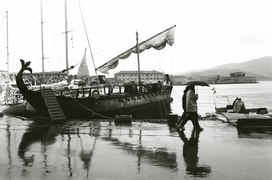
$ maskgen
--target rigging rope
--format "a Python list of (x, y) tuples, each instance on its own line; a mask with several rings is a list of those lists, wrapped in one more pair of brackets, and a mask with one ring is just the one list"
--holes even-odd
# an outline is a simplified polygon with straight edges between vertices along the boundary
[(123, 42), (129, 38), (130, 37), (132, 36), (130, 35), (128, 35), (122, 39), (118, 40), (119, 41), (114, 42), (111, 44), (107, 46), (101, 50), (95, 53), (95, 55), (98, 55), (103, 52), (106, 51), (106, 50), (112, 48), (110, 47), (115, 47), (122, 42)]
[(6, 16), (4, 15), (3, 19), (0, 26), (0, 31), (3, 25), (4, 21), (4, 20)]
[(89, 48), (93, 63), (94, 68), (96, 75), (97, 76), (98, 76), (96, 68), (94, 59), (90, 43), (88, 35), (86, 28), (85, 22), (84, 19), (83, 14), (79, 0), (78, 1), (78, 2), (80, 9), (82, 20), (84, 27), (85, 33), (86, 35)]

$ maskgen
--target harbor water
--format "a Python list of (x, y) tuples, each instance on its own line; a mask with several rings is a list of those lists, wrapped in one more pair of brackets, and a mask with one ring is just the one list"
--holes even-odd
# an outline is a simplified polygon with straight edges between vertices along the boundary
[[(185, 132), (178, 132), (175, 127), (170, 126), (166, 123), (155, 123), (143, 121), (134, 121), (130, 124), (123, 124), (119, 125), (109, 121), (70, 121), (60, 125), (37, 124), (29, 120), (23, 120), (13, 117), (4, 116), (0, 118), (0, 140), (1, 144), (0, 153), (0, 179), (83, 179), (167, 179), (208, 179), (215, 180), (219, 179), (266, 180), (272, 178), (272, 131), (258, 132), (240, 132), (236, 127), (219, 121), (204, 120), (199, 123), (205, 130), (199, 133), (193, 129), (191, 122), (186, 123)], [(272, 82), (261, 82), (257, 84), (215, 85), (217, 95), (228, 96), (230, 100), (238, 96), (242, 97), (247, 107), (267, 107), (271, 112), (272, 106), (272, 91)], [(209, 112), (214, 112), (214, 95), (211, 87), (198, 87), (200, 115)], [(184, 86), (175, 86), (172, 95), (174, 100), (171, 106), (173, 113), (181, 114), (181, 97)]]
[[(225, 107), (228, 103), (232, 103), (236, 97), (240, 97), (245, 103), (246, 108), (255, 108), (264, 107), (268, 109), (268, 111), (272, 111), (272, 81), (262, 81), (258, 83), (246, 84), (220, 84), (210, 85), (210, 87), (206, 87), (198, 86), (195, 88), (199, 95), (198, 104), (198, 110), (201, 115), (205, 115), (205, 113), (215, 112), (215, 107)], [(181, 99), (183, 91), (185, 88), (185, 86), (175, 86), (173, 89), (172, 96), (174, 101), (171, 107), (174, 113), (181, 115), (182, 111), (181, 112), (182, 106)]]

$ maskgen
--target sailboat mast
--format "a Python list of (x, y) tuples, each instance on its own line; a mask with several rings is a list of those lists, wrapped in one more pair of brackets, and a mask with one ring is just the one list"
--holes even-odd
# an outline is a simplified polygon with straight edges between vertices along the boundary
[(86, 26), (83, 15), (81, 7), (79, 0), (78, 1), (78, 2), (80, 9), (82, 20), (84, 27), (85, 33), (86, 35), (89, 48), (92, 59), (95, 72), (96, 76), (98, 77), (96, 68), (94, 59), (92, 51), (90, 44), (90, 43), (87, 31)]
[(42, 84), (46, 82), (44, 82), (45, 77), (44, 66), (44, 58), (45, 60), (44, 55), (44, 50), (43, 35), (43, 22), (44, 24), (43, 19), (43, 13), (42, 4), (42, 0), (41, 1), (41, 45), (42, 59), (42, 78), (41, 82)]
[(139, 51), (138, 36), (138, 32), (136, 32), (136, 45), (137, 55), (138, 69), (138, 77), (139, 83), (140, 93), (141, 91), (141, 81), (140, 66)]
[(68, 55), (68, 32), (67, 27), (68, 29), (67, 24), (67, 7), (66, 0), (64, 0), (65, 2), (65, 43), (66, 57), (66, 70), (67, 68), (66, 75), (68, 79), (69, 77), (69, 70)]
[(6, 62), (7, 66), (7, 75), (6, 79), (7, 77), (7, 81), (6, 96), (8, 99), (9, 95), (9, 80), (10, 82), (9, 77), (9, 36), (8, 31), (9, 33), (8, 24), (8, 12), (6, 9), (6, 28), (7, 44), (7, 64)]

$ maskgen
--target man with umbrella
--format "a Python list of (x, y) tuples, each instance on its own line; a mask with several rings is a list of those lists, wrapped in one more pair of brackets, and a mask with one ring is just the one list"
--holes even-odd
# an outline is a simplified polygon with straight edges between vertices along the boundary
[(202, 81), (192, 81), (187, 83), (189, 89), (186, 94), (186, 110), (187, 118), (183, 118), (183, 121), (181, 122), (180, 127), (183, 131), (184, 129), (184, 125), (188, 122), (186, 121), (191, 120), (194, 126), (197, 130), (201, 131), (204, 129), (200, 127), (198, 120), (198, 115), (197, 110), (198, 112), (197, 102), (198, 98), (198, 94), (195, 93), (195, 85), (208, 86), (209, 86), (208, 84)]

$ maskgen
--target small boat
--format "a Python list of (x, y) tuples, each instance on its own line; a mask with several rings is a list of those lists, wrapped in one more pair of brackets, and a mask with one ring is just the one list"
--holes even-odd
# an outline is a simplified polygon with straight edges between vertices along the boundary
[[(235, 113), (233, 108), (233, 104), (231, 104), (229, 99), (228, 96), (216, 96), (218, 97), (214, 98), (215, 111), (217, 114), (228, 113)], [(245, 109), (245, 111), (247, 114), (250, 113), (263, 114), (267, 114), (268, 112), (267, 108), (265, 107), (260, 107), (258, 108), (249, 108)], [(218, 99), (221, 99), (222, 101), (222, 98), (226, 98), (227, 100), (227, 101), (226, 105), (222, 107), (223, 106), (218, 107)], [(221, 106), (221, 103), (220, 104)]]
[[(26, 70), (32, 72), (32, 70), (29, 66), (31, 62), (20, 61), (22, 66), (16, 77), (16, 82), (19, 89), (25, 99), (40, 113), (54, 122), (64, 121), (71, 119), (109, 119), (113, 118), (117, 115), (132, 115), (133, 118), (158, 119), (166, 118), (171, 111), (170, 105), (171, 101), (171, 93), (173, 87), (168, 74), (164, 75), (166, 81), (153, 84), (156, 88), (148, 88), (141, 82), (139, 70), (139, 83), (131, 84), (118, 85), (114, 87), (110, 85), (105, 85), (101, 84), (96, 86), (84, 87), (76, 89), (63, 89), (59, 91), (54, 91), (49, 88), (42, 88), (37, 91), (29, 90), (23, 80), (23, 72)], [(143, 51), (152, 47), (158, 50), (162, 49), (167, 45), (173, 45), (174, 41), (174, 32), (175, 26), (173, 26), (145, 41), (138, 43), (138, 35), (137, 37), (137, 45), (117, 56), (96, 69), (102, 72), (106, 72), (111, 69), (115, 68), (118, 64), (119, 59), (126, 59), (132, 52), (138, 54)]]
[(267, 114), (263, 115), (265, 114), (248, 113), (240, 113), (226, 112), (222, 112), (224, 113), (220, 113), (226, 118), (227, 122), (236, 124), (239, 119), (248, 119), (246, 120), (255, 119), (271, 119), (271, 117)]
[[(263, 125), (267, 124), (262, 122), (266, 122), (270, 123), (269, 121), (271, 120), (271, 116), (268, 112), (267, 108), (263, 107), (257, 108), (247, 108), (242, 112), (235, 112), (233, 106), (233, 104), (231, 104), (229, 99), (228, 96), (217, 96), (214, 100), (215, 107), (215, 111), (218, 116), (224, 117), (220, 119), (221, 121), (232, 124), (238, 127), (244, 126), (248, 124), (251, 126), (259, 122), (259, 126), (263, 126)], [(226, 98), (227, 100), (227, 105), (218, 107), (217, 105), (221, 103), (223, 98), (224, 99)]]

